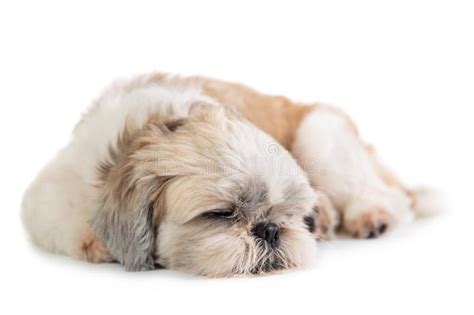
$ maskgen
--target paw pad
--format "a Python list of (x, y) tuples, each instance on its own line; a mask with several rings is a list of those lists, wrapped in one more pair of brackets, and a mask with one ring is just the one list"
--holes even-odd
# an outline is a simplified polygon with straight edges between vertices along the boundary
[(382, 209), (373, 210), (360, 213), (361, 214), (350, 219), (344, 219), (344, 229), (348, 234), (352, 235), (357, 238), (363, 238), (370, 239), (375, 238), (385, 233), (389, 229), (392, 224), (393, 220), (392, 216)]

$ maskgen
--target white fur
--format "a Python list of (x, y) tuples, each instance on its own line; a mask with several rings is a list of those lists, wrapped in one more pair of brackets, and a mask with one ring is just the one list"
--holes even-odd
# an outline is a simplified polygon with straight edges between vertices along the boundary
[[(302, 266), (308, 264), (316, 246), (303, 224), (303, 216), (317, 213), (312, 211), (317, 195), (308, 180), (329, 197), (320, 209), (327, 212), (319, 217), (331, 234), (338, 224), (339, 218), (335, 209), (342, 215), (342, 224), (346, 231), (358, 237), (373, 237), (382, 234), (387, 227), (413, 219), (411, 200), (401, 185), (389, 185), (381, 175), (382, 166), (369, 152), (344, 115), (327, 107), (319, 106), (307, 115), (297, 128), (291, 154), (267, 134), (248, 121), (235, 118), (229, 108), (206, 95), (200, 87), (201, 80), (180, 81), (170, 76), (157, 79), (150, 76), (142, 76), (134, 80), (117, 83), (106, 90), (75, 128), (72, 140), (41, 172), (26, 192), (23, 203), (23, 220), (34, 242), (47, 250), (85, 259), (81, 246), (88, 240), (91, 218), (104, 218), (99, 225), (107, 227), (110, 214), (103, 211), (96, 215), (103, 202), (104, 191), (100, 191), (98, 166), (102, 162), (112, 160), (110, 155), (125, 129), (140, 130), (155, 114), (164, 119), (190, 116), (200, 104), (209, 104), (213, 109), (207, 112), (209, 121), (206, 128), (190, 129), (185, 142), (157, 141), (154, 148), (142, 153), (145, 161), (153, 161), (160, 170), (160, 176), (180, 176), (181, 166), (193, 167), (189, 160), (202, 162), (197, 170), (206, 172), (207, 163), (229, 167), (240, 183), (252, 183), (253, 177), (263, 180), (269, 204), (284, 207), (252, 214), (258, 220), (271, 218), (294, 227), (282, 243), (288, 266)], [(234, 258), (247, 250), (241, 236), (229, 241), (218, 261), (215, 255), (209, 258), (207, 252), (215, 254), (221, 246), (216, 246), (222, 235), (209, 235), (197, 229), (191, 233), (187, 230), (175, 228), (176, 223), (186, 223), (204, 210), (217, 209), (220, 205), (204, 204), (215, 200), (206, 197), (212, 186), (214, 194), (234, 193), (231, 176), (224, 173), (217, 179), (211, 176), (212, 184), (202, 177), (198, 184), (188, 175), (169, 183), (170, 191), (166, 193), (168, 213), (163, 216), (157, 240), (160, 263), (179, 269), (193, 270), (201, 274), (230, 274), (233, 261), (249, 272), (250, 261), (259, 253), (247, 226), (245, 232), (256, 250), (243, 261)], [(197, 264), (189, 265), (189, 251), (180, 251), (180, 234), (209, 236), (205, 241), (188, 237), (191, 243), (195, 242), (204, 247), (195, 255)], [(419, 200), (417, 212), (423, 214), (426, 197)], [(147, 158), (161, 145), (159, 160)], [(221, 270), (215, 266), (209, 270), (204, 261), (222, 264)], [(131, 263), (131, 270), (141, 270), (140, 264), (149, 260), (138, 260), (137, 265)], [(110, 238), (107, 229), (102, 229), (99, 239)], [(117, 246), (116, 242), (109, 242), (107, 250)], [(205, 117), (197, 115), (199, 124)], [(165, 168), (159, 168), (160, 163), (166, 163)], [(137, 173), (138, 178), (143, 179), (143, 173)], [(115, 177), (111, 177), (113, 184), (117, 182)], [(232, 251), (232, 246), (241, 251)], [(175, 250), (181, 254), (173, 256)]]
[[(90, 229), (89, 224), (99, 206), (98, 174), (97, 169), (99, 162), (109, 160), (110, 146), (115, 146), (125, 127), (140, 129), (153, 113), (165, 117), (184, 117), (188, 115), (192, 105), (202, 103), (217, 105), (216, 101), (203, 94), (198, 83), (179, 84), (171, 77), (160, 80), (150, 80), (150, 76), (143, 76), (134, 80), (116, 83), (105, 91), (75, 128), (72, 140), (41, 172), (25, 193), (23, 204), (23, 221), (33, 241), (38, 245), (50, 251), (80, 258), (82, 241)], [(284, 199), (282, 188), (290, 181), (300, 188), (300, 193), (306, 196), (316, 196), (303, 173), (291, 155), (266, 134), (247, 123), (235, 121), (233, 136), (228, 138), (229, 152), (239, 152), (229, 158), (238, 163), (243, 174), (261, 176), (268, 185), (270, 202), (277, 203)], [(303, 199), (302, 207), (311, 209), (315, 202), (315, 198)]]
[(73, 137), (69, 144), (43, 169), (25, 193), (22, 208), (23, 221), (33, 240), (37, 245), (54, 252), (76, 256), (80, 239), (88, 228), (88, 220), (93, 216), (97, 206), (96, 200), (98, 193), (94, 187), (97, 182), (97, 167), (99, 162), (107, 159), (110, 145), (115, 145), (125, 126), (126, 122), (136, 127), (142, 126), (152, 113), (183, 115), (194, 102), (205, 101), (209, 103), (214, 102), (202, 94), (198, 86), (179, 87), (165, 86), (149, 82), (149, 77), (144, 76), (131, 81), (118, 82), (104, 92), (74, 129)]
[(416, 201), (414, 209), (415, 214), (417, 218), (423, 218), (428, 217), (442, 213), (446, 209), (444, 197), (442, 193), (436, 190), (427, 188), (419, 188), (414, 191), (416, 195)]
[(410, 200), (400, 188), (387, 186), (377, 173), (373, 158), (368, 153), (345, 117), (331, 109), (323, 107), (309, 114), (303, 121), (298, 129), (292, 152), (299, 161), (307, 173), (312, 184), (328, 194), (335, 205), (344, 215), (346, 219), (355, 218), (378, 207), (382, 207), (391, 214), (398, 223), (408, 221), (413, 217), (410, 207)]

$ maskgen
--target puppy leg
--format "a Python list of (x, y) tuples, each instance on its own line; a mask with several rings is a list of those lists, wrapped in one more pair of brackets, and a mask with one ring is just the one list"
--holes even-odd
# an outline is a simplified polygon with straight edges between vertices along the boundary
[(79, 174), (75, 168), (64, 161), (64, 152), (58, 156), (56, 160), (45, 167), (26, 192), (22, 203), (22, 218), (33, 242), (46, 250), (93, 262), (103, 262), (112, 260), (108, 254), (96, 240), (95, 235), (90, 228), (88, 222), (94, 207), (91, 189)]
[(413, 216), (410, 207), (411, 199), (399, 185), (389, 185), (380, 173), (380, 168), (375, 159), (358, 136), (356, 129), (348, 117), (334, 109), (327, 107), (319, 107), (306, 116), (299, 126), (292, 149), (293, 153), (307, 173), (313, 185), (326, 193), (342, 216), (342, 226), (347, 233), (360, 238), (371, 238), (380, 235), (398, 223), (410, 220)]
[(89, 262), (98, 263), (111, 262), (116, 261), (108, 252), (105, 248), (96, 237), (95, 233), (91, 229), (87, 229), (87, 230), (82, 237), (77, 253), (77, 258), (85, 260)]
[(310, 231), (314, 235), (316, 239), (321, 240), (327, 240), (335, 238), (336, 232), (340, 222), (340, 215), (336, 210), (334, 206), (327, 195), (319, 191), (318, 190), (319, 197), (319, 201), (317, 206), (313, 209), (313, 213), (310, 217), (306, 218), (306, 221)]

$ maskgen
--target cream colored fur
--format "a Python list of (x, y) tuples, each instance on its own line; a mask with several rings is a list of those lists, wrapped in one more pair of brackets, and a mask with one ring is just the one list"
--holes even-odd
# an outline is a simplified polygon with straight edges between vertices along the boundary
[[(114, 84), (106, 90), (77, 125), (70, 142), (41, 172), (25, 193), (23, 204), (23, 221), (34, 242), (47, 250), (95, 262), (119, 261), (129, 270), (148, 270), (160, 266), (208, 276), (228, 276), (238, 274), (256, 274), (308, 266), (316, 255), (315, 237), (331, 238), (340, 224), (343, 230), (357, 237), (374, 237), (413, 217), (413, 197), (396, 179), (389, 183), (388, 174), (359, 138), (352, 123), (342, 113), (323, 106), (295, 104), (285, 98), (266, 96), (243, 86), (197, 77), (185, 78), (161, 74), (152, 74)], [(271, 223), (279, 228), (278, 246), (274, 248), (255, 236), (255, 226), (262, 222)], [(305, 223), (307, 217), (315, 219), (316, 231), (308, 232)], [(221, 211), (231, 214), (221, 219)]]

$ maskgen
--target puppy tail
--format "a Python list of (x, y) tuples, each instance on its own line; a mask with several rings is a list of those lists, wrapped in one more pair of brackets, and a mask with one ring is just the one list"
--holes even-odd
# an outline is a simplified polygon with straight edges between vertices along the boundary
[(414, 203), (413, 208), (414, 213), (417, 218), (422, 218), (431, 217), (437, 215), (441, 213), (445, 210), (445, 202), (443, 194), (437, 190), (423, 187), (411, 190), (411, 194)]

